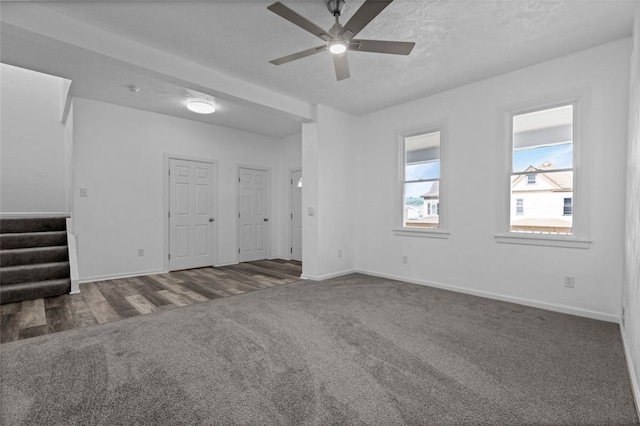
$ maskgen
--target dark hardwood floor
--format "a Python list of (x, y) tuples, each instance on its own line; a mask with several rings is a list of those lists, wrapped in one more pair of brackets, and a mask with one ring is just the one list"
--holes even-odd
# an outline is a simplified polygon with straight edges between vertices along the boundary
[(302, 268), (301, 262), (275, 259), (243, 263), (226, 267), (193, 269), (153, 275), (80, 284), (81, 293), (0, 305), (0, 343), (4, 343), (61, 331), (82, 328), (117, 321), (124, 318), (166, 310), (210, 300), (239, 294), (292, 282), (299, 280)]

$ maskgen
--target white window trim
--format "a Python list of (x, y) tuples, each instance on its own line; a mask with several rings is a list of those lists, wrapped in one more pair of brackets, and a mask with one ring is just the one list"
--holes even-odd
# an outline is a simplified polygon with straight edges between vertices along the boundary
[[(586, 89), (545, 97), (537, 100), (504, 106), (498, 108), (497, 169), (502, 172), (498, 180), (498, 213), (496, 219), (495, 241), (501, 243), (588, 249), (592, 242), (590, 238), (589, 193), (589, 159), (586, 154), (591, 146), (590, 133), (591, 121), (589, 115), (591, 103), (590, 91)], [(573, 162), (574, 180), (572, 212), (572, 235), (515, 232), (510, 230), (510, 183), (512, 152), (512, 116), (568, 104), (574, 104), (573, 139)]]
[[(450, 234), (448, 230), (448, 173), (448, 131), (447, 120), (444, 119), (416, 127), (402, 129), (395, 132), (397, 180), (396, 185), (396, 202), (393, 206), (394, 210), (394, 226), (392, 231), (395, 236), (401, 236), (443, 239), (447, 239)], [(404, 183), (405, 179), (404, 163), (405, 159), (404, 146), (404, 138), (420, 134), (427, 133), (440, 131), (440, 169), (439, 186), (440, 194), (438, 202), (439, 228), (411, 228), (403, 226)]]

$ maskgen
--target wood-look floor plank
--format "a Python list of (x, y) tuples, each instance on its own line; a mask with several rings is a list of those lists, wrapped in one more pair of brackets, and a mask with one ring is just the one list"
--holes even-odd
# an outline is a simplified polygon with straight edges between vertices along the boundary
[(95, 284), (90, 284), (88, 285), (81, 286), (81, 294), (87, 303), (97, 322), (101, 324), (116, 321), (122, 319), (122, 318), (109, 304)]
[(214, 289), (210, 287), (210, 284), (207, 284), (195, 282), (184, 281), (180, 285), (192, 291), (205, 297), (210, 300), (219, 298), (224, 297), (230, 295), (229, 293)]
[(71, 294), (64, 298), (65, 305), (73, 323), (76, 328), (82, 328), (98, 324), (98, 323), (89, 306), (84, 299), (81, 294)]
[(172, 292), (168, 290), (162, 290), (157, 293), (163, 297), (164, 297), (175, 305), (180, 306), (186, 306), (194, 303), (190, 298), (183, 295), (177, 294)]
[(140, 313), (130, 304), (128, 302), (116, 288), (111, 287), (109, 288), (101, 288), (100, 292), (107, 301), (113, 308), (118, 315), (124, 318), (126, 318), (140, 315)]
[(46, 309), (47, 323), (48, 331), (49, 333), (69, 330), (75, 328), (72, 319), (64, 305), (59, 305), (61, 306), (56, 306)]
[(45, 309), (49, 308), (63, 305), (65, 296), (64, 295), (62, 296), (44, 298), (45, 308)]
[(14, 303), (10, 303), (2, 305), (0, 305), (0, 316), (15, 314), (20, 311), (22, 307), (22, 303), (21, 302), (18, 302)]
[(153, 290), (146, 286), (135, 286), (136, 290), (156, 307), (162, 307), (173, 303), (158, 295), (157, 291)]
[(166, 289), (161, 283), (149, 277), (145, 276), (140, 276), (142, 277), (136, 277), (135, 281), (140, 283), (141, 284), (142, 284), (148, 288), (155, 291), (160, 291)]
[(125, 296), (125, 298), (136, 310), (142, 314), (146, 314), (151, 313), (157, 311), (157, 307), (150, 302), (150, 301), (140, 294)]
[(19, 328), (26, 328), (45, 325), (47, 324), (45, 310), (44, 299), (35, 299), (22, 302), (22, 308), (19, 314), (20, 320)]
[(42, 325), (38, 326), (20, 329), (19, 332), (19, 340), (44, 335), (49, 333), (49, 325)]
[(0, 317), (0, 342), (3, 343), (11, 342), (19, 339), (19, 326), (20, 322), (19, 313), (13, 314), (7, 314)]

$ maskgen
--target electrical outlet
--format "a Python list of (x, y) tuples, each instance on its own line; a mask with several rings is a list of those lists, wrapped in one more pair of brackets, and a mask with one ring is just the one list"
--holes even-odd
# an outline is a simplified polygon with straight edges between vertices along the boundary
[(338, 249), (337, 253), (337, 257), (340, 257), (338, 258), (342, 257), (342, 249)]
[(87, 188), (80, 188), (80, 195), (81, 197), (85, 197), (89, 196), (87, 194)]
[(140, 248), (139, 250), (138, 248), (138, 256), (144, 256), (144, 249)]
[(408, 264), (408, 256), (402, 256), (402, 264)]
[(564, 287), (570, 288), (574, 288), (575, 286), (575, 277), (571, 276), (564, 276)]
[(624, 329), (625, 325), (625, 308), (623, 305), (621, 315), (621, 325)]

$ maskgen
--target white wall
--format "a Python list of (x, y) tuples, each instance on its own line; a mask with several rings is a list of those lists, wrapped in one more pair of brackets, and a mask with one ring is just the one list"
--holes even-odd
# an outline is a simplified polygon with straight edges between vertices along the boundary
[[(626, 144), (629, 68), (629, 39), (615, 42), (364, 116), (356, 124), (356, 156), (349, 179), (356, 180), (352, 192), (359, 206), (369, 206), (366, 214), (351, 221), (357, 232), (357, 269), (374, 274), (396, 277), (422, 283), (461, 287), (466, 291), (499, 296), (616, 321), (620, 312), (622, 273), (623, 212), (625, 179)], [(496, 243), (496, 213), (503, 207), (499, 205), (498, 182), (506, 177), (496, 167), (499, 111), (502, 107), (537, 100), (547, 95), (551, 98), (571, 90), (590, 93), (589, 111), (584, 111), (591, 120), (585, 126), (589, 134), (582, 138), (585, 157), (592, 160), (588, 167), (590, 181), (589, 192), (590, 236), (593, 242), (588, 250)], [(396, 132), (440, 121), (447, 122), (449, 167), (447, 171), (449, 239), (438, 239), (395, 236), (392, 232), (398, 206), (398, 169)], [(563, 288), (563, 275), (575, 276), (575, 289)], [(402, 264), (401, 256), (408, 256), (408, 264)]]
[(66, 177), (65, 130), (61, 120), (61, 96), (64, 79), (0, 63), (0, 120), (2, 124), (0, 132), (0, 212), (5, 213), (67, 213), (66, 196)]
[(279, 189), (280, 195), (276, 208), (276, 218), (280, 231), (275, 237), (276, 248), (274, 252), (279, 254), (277, 256), (287, 259), (291, 259), (290, 250), (291, 229), (290, 212), (291, 207), (290, 200), (290, 173), (292, 169), (301, 169), (302, 161), (302, 134), (297, 134), (280, 140), (278, 149), (279, 157), (279, 174), (277, 184)]
[[(355, 229), (354, 224), (358, 219), (352, 215), (353, 200), (359, 188), (352, 179), (354, 172), (352, 157), (355, 152), (353, 145), (353, 124), (355, 117), (318, 104), (316, 124), (303, 124), (303, 193), (302, 197), (303, 211), (303, 277), (314, 279), (321, 279), (353, 270), (355, 266)], [(309, 207), (315, 209), (315, 215), (309, 215)]]
[(626, 208), (626, 225), (624, 243), (624, 281), (622, 305), (625, 311), (625, 321), (622, 328), (636, 401), (636, 406), (640, 416), (640, 5), (636, 9), (634, 28), (634, 49), (631, 59), (631, 76), (628, 144)]
[[(163, 156), (167, 153), (218, 161), (218, 206), (216, 251), (217, 265), (237, 263), (236, 193), (238, 164), (271, 168), (272, 218), (280, 203), (281, 187), (278, 183), (280, 140), (231, 129), (84, 99), (74, 99), (74, 208), (75, 230), (78, 240), (80, 277), (84, 281), (99, 278), (162, 271), (164, 260), (164, 188), (165, 174)], [(278, 221), (274, 221), (271, 235), (278, 235), (280, 231)], [(279, 257), (277, 244), (273, 243), (271, 256)], [(87, 188), (88, 197), (79, 197), (79, 188)], [(137, 257), (138, 248), (145, 249), (145, 256)]]

